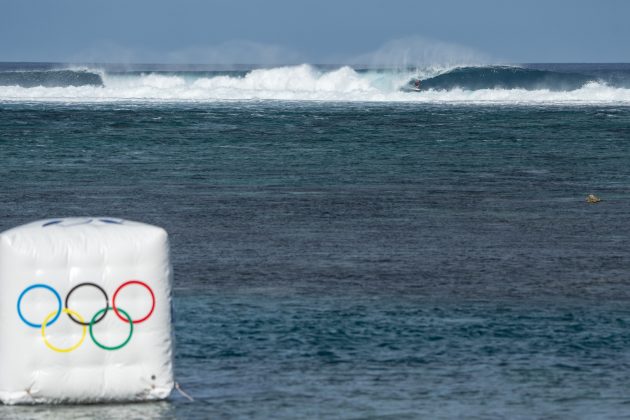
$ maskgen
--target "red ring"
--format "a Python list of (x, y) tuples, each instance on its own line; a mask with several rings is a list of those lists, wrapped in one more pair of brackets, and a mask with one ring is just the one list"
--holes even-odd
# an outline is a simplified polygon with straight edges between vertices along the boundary
[(112, 307), (116, 315), (124, 322), (129, 323), (129, 320), (121, 315), (118, 310), (116, 304), (116, 299), (119, 292), (126, 286), (133, 284), (141, 285), (147, 289), (151, 295), (152, 300), (152, 304), (151, 309), (145, 317), (138, 320), (132, 320), (131, 323), (136, 324), (141, 323), (148, 319), (152, 314), (155, 308), (155, 297), (154, 293), (150, 287), (145, 283), (138, 280), (131, 280), (124, 283), (116, 289), (112, 299)]

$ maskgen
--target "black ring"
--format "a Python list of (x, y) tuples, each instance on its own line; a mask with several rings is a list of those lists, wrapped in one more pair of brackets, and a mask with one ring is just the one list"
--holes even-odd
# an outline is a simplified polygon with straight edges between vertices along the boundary
[[(97, 319), (91, 324), (96, 324), (100, 322), (106, 315), (108, 311), (107, 308), (109, 308), (109, 301), (108, 296), (104, 289), (100, 286), (94, 283), (88, 282), (84, 282), (86, 283), (81, 283), (75, 286), (70, 290), (66, 296), (65, 301), (65, 308), (70, 309), (68, 304), (70, 296), (76, 289), (82, 286), (91, 286), (95, 287), (101, 291), (105, 298), (106, 303), (105, 310), (101, 316)], [(80, 325), (85, 326), (89, 326), (91, 322), (82, 322), (74, 318), (72, 314), (68, 313), (69, 318), (74, 322)]]

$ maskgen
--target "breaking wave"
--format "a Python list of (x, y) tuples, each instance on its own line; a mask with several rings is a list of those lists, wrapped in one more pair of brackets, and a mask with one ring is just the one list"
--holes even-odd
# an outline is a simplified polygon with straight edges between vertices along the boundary
[[(456, 103), (500, 103), (523, 104), (553, 103), (570, 104), (611, 103), (630, 103), (630, 69), (615, 73), (615, 78), (578, 72), (500, 66), (416, 69), (410, 70), (358, 70), (347, 66), (327, 69), (304, 65), (242, 71), (154, 71), (144, 72), (138, 71), (72, 70), (0, 72), (0, 102), (202, 102), (274, 100), (288, 101), (383, 102)], [(420, 92), (410, 89), (418, 78), (422, 80)]]
[(508, 66), (494, 66), (490, 67), (460, 67), (422, 81), (422, 89), (429, 90), (451, 90), (457, 88), (468, 90), (495, 89), (515, 89), (561, 91), (569, 91), (579, 89), (594, 79), (590, 76), (577, 73), (534, 69)]

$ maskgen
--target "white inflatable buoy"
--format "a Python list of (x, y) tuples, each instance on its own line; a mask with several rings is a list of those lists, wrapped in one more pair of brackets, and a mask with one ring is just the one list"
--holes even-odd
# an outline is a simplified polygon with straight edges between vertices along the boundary
[(79, 403), (154, 400), (167, 398), (174, 387), (172, 356), (173, 352), (171, 325), (171, 271), (167, 234), (163, 228), (114, 218), (97, 217), (41, 220), (11, 229), (0, 234), (0, 401), (6, 404), (33, 403)]

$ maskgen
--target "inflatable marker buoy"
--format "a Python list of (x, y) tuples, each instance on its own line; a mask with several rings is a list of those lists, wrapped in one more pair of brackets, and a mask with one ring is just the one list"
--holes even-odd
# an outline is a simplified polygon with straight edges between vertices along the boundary
[(167, 234), (162, 228), (114, 218), (68, 218), (38, 221), (11, 229), (0, 234), (0, 401), (5, 404), (38, 403), (83, 403), (158, 400), (168, 398), (174, 386), (172, 355), (173, 349), (171, 326), (171, 269)]

